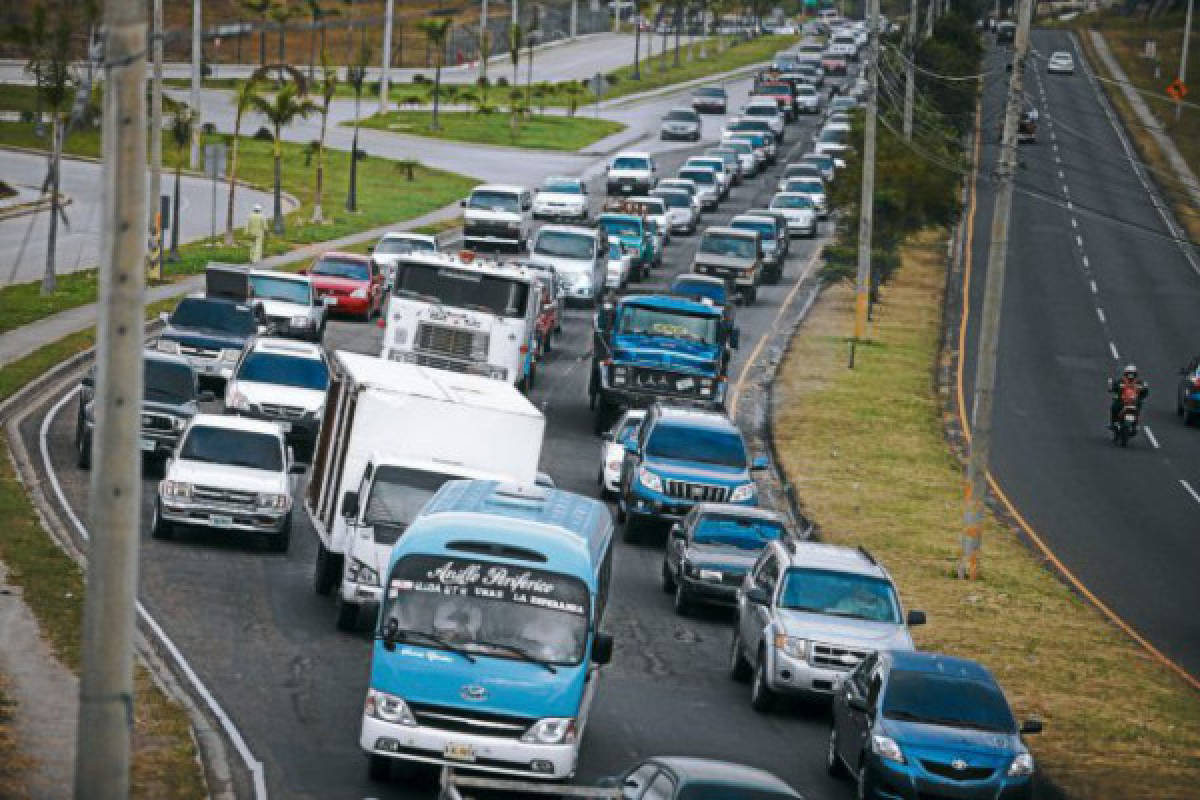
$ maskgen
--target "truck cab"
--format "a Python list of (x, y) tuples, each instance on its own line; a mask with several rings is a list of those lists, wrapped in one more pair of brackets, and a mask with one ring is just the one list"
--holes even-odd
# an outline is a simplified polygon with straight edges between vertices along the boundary
[(727, 226), (716, 226), (705, 229), (693, 261), (692, 270), (697, 273), (726, 279), (732, 282), (748, 306), (756, 300), (757, 289), (762, 278), (764, 255), (761, 237), (759, 231)]
[(647, 224), (645, 217), (640, 214), (615, 212), (607, 212), (597, 216), (597, 227), (605, 232), (609, 240), (614, 239), (634, 250), (636, 254), (634, 266), (640, 278), (648, 277), (650, 268), (661, 262), (661, 253), (657, 250), (654, 237)]
[(481, 185), (472, 190), (470, 196), (462, 201), (464, 224), (463, 242), (466, 247), (478, 247), (482, 245), (511, 248), (517, 251), (523, 251), (532, 232), (533, 216), (533, 195), (529, 190), (519, 186), (501, 185)]

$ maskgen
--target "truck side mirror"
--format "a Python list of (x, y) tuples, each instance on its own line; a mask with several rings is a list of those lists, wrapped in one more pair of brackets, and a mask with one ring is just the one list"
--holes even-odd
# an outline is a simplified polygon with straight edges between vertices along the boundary
[(597, 632), (594, 637), (593, 642), (591, 658), (593, 662), (598, 665), (604, 665), (610, 663), (613, 653), (614, 641), (611, 634)]
[(625, 450), (628, 455), (637, 456), (639, 452), (638, 445), (635, 440), (631, 440), (624, 443)]
[(359, 511), (359, 495), (357, 491), (346, 491), (343, 496), (341, 514), (347, 518), (356, 518)]
[(681, 539), (685, 536), (683, 527), (678, 522), (672, 525), (670, 532), (670, 536), (674, 539)]
[(159, 320), (164, 324), (169, 324), (170, 315), (167, 311), (163, 311), (159, 313)]
[(908, 626), (924, 625), (927, 621), (927, 617), (925, 612), (920, 610), (910, 610), (907, 614), (906, 622)]
[(1024, 721), (1021, 726), (1020, 731), (1021, 734), (1037, 734), (1043, 732), (1043, 724), (1041, 720), (1036, 718), (1032, 718)]
[(753, 586), (745, 591), (745, 598), (750, 604), (766, 606), (770, 604), (770, 599), (765, 589), (759, 586)]
[(390, 618), (385, 625), (384, 632), (382, 638), (384, 648), (390, 652), (395, 650), (396, 644), (399, 634), (399, 626), (398, 621), (394, 618)]
[(763, 471), (769, 468), (769, 459), (765, 456), (757, 456), (752, 460), (751, 467), (751, 471)]
[(732, 349), (738, 349), (740, 341), (740, 328), (734, 327), (729, 331), (729, 344)]

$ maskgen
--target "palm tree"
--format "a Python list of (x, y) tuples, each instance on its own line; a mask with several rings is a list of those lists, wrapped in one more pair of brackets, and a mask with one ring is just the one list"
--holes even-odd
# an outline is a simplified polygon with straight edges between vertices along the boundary
[(439, 111), (441, 88), (440, 78), (444, 59), (446, 38), (451, 25), (451, 18), (426, 18), (418, 21), (417, 26), (424, 34), (430, 47), (435, 53), (435, 71), (431, 125), (431, 130), (440, 130)]
[(247, 79), (239, 83), (234, 97), (235, 103), (235, 124), (231, 146), (230, 163), (228, 177), (228, 189), (224, 243), (229, 246), (234, 244), (233, 224), (234, 220), (234, 204), (241, 126), (245, 114), (253, 105), (253, 99), (258, 90), (258, 81), (263, 72), (263, 68), (259, 68)]
[(523, 32), (520, 24), (514, 23), (509, 27), (509, 38), (510, 58), (513, 68), (513, 72), (512, 87), (518, 86), (518, 69), (520, 57), (520, 50), (523, 39)]
[(191, 144), (196, 113), (185, 103), (173, 100), (164, 94), (163, 101), (165, 107), (171, 115), (169, 137), (175, 151), (175, 170), (173, 192), (173, 203), (171, 240), (169, 260), (176, 261), (180, 258), (178, 251), (180, 223), (180, 197), (181, 171)]
[(298, 118), (303, 118), (320, 109), (303, 95), (301, 82), (289, 81), (270, 98), (255, 93), (251, 101), (257, 111), (263, 115), (271, 126), (273, 135), (273, 232), (281, 236), (285, 230), (282, 212), (281, 195), (281, 182), (282, 130)]
[(322, 199), (323, 195), (324, 161), (324, 147), (329, 109), (338, 84), (337, 71), (329, 66), (327, 58), (323, 51), (322, 58), (322, 77), (319, 85), (321, 101), (319, 112), (321, 116), (320, 133), (316, 148), (316, 171), (313, 214), (311, 219), (312, 223), (323, 223)]
[(327, 27), (324, 23), (325, 18), (336, 16), (342, 12), (336, 7), (322, 7), (320, 0), (304, 0), (304, 6), (312, 22), (313, 28), (310, 34), (310, 48), (308, 70), (308, 80), (313, 82), (316, 56), (318, 51), (317, 44), (317, 29), (320, 28), (320, 46), (319, 50), (324, 61), (326, 50), (326, 35)]
[(574, 117), (577, 109), (579, 98), (583, 91), (583, 87), (576, 81), (567, 81), (562, 89), (567, 96), (568, 106), (568, 116)]

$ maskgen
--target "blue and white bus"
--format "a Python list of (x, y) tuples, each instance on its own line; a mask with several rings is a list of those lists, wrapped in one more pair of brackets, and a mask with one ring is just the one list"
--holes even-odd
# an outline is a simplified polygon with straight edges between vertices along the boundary
[(601, 666), (611, 659), (613, 639), (600, 631), (611, 581), (613, 524), (609, 510), (602, 502), (563, 491), (482, 480), (448, 482), (433, 496), (393, 548), (374, 643), (360, 739), (372, 779), (386, 779), (396, 759), (524, 777), (561, 779), (572, 777)]

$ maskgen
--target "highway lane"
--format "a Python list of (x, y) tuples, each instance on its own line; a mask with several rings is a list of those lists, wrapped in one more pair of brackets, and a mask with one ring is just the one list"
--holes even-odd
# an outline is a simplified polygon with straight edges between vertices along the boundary
[[(273, 796), (337, 798), (429, 796), (429, 782), (398, 781), (387, 786), (369, 783), (356, 740), (368, 669), (368, 640), (334, 630), (332, 604), (311, 591), (314, 538), (302, 513), (297, 515), (291, 550), (286, 556), (271, 555), (201, 532), (164, 543), (150, 539), (147, 527), (156, 476), (148, 475), (144, 484), (141, 596), (239, 727), (255, 757), (262, 761)], [(850, 787), (833, 782), (824, 773), (823, 761), (828, 722), (824, 708), (803, 706), (764, 716), (750, 710), (747, 687), (732, 682), (726, 674), (730, 614), (716, 611), (678, 618), (660, 587), (661, 543), (626, 544), (618, 536), (614, 588), (607, 623), (618, 641), (614, 662), (606, 670), (583, 746), (580, 779), (587, 780), (616, 772), (638, 757), (665, 752), (720, 756), (772, 769), (813, 798), (849, 797)], [(590, 325), (587, 311), (571, 311), (553, 353), (541, 367), (532, 400), (546, 412), (548, 425), (542, 465), (563, 488), (594, 495), (600, 441), (592, 435), (586, 393)], [(734, 362), (735, 375), (812, 253), (813, 243), (796, 239), (783, 283), (760, 291), (758, 304), (738, 311), (744, 345)], [(70, 397), (46, 422), (48, 457), (70, 503), (76, 510), (86, 507), (87, 475), (74, 468), (70, 446), (75, 407)], [(337, 320), (327, 331), (328, 346), (377, 353), (380, 332), (376, 327)], [(744, 184), (707, 222), (711, 225), (770, 197), (774, 176)], [(697, 237), (676, 239), (652, 281), (662, 283), (690, 265)], [(665, 173), (672, 171), (695, 147), (666, 151), (659, 157)], [(43, 411), (28, 419), (22, 431), (35, 453)], [(807, 121), (789, 129), (789, 146), (797, 144), (812, 123)]]
[[(992, 469), (1007, 495), (1066, 566), (1108, 606), (1193, 675), (1200, 675), (1200, 623), (1191, 611), (1200, 600), (1200, 585), (1194, 577), (1200, 546), (1194, 534), (1200, 502), (1187, 488), (1200, 486), (1199, 431), (1185, 429), (1174, 415), (1177, 371), (1194, 354), (1195, 308), (1200, 296), (1200, 277), (1173, 241), (1149, 192), (1133, 168), (1076, 47), (1065, 32), (1037, 31), (1026, 93), (1042, 112), (1038, 144), (1021, 146), (1021, 164), (1014, 201), (998, 370)], [(1145, 410), (1143, 433), (1126, 449), (1114, 448), (1106, 428), (1109, 401), (1105, 381), (1129, 361), (1137, 364), (1153, 389)], [(975, 336), (985, 277), (992, 188), (981, 182), (974, 226), (971, 317), (964, 379), (969, 399), (974, 375)], [(1075, 76), (1046, 75), (1043, 59), (1055, 50), (1067, 50), (1076, 56)], [(984, 118), (997, 119), (1005, 81), (991, 81), (984, 102)], [(982, 155), (983, 170), (990, 170), (996, 159), (995, 136), (987, 135)], [(988, 65), (1003, 71), (1003, 61), (993, 52)]]

